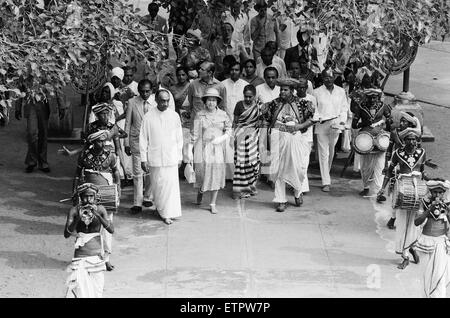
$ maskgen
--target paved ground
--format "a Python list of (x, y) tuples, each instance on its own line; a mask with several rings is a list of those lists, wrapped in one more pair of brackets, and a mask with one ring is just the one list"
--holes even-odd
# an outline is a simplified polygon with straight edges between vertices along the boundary
[[(412, 264), (404, 272), (396, 269), (398, 258), (393, 252), (394, 232), (386, 229), (385, 224), (390, 214), (388, 204), (378, 205), (371, 199), (360, 198), (357, 193), (360, 189), (360, 181), (348, 178), (339, 179), (339, 166), (334, 172), (334, 191), (327, 195), (320, 191), (316, 168), (311, 169), (311, 193), (306, 195), (303, 208), (289, 207), (285, 214), (274, 213), (272, 202), (272, 191), (262, 184), (258, 197), (245, 201), (234, 201), (229, 197), (230, 185), (220, 195), (218, 204), (221, 214), (213, 216), (206, 210), (207, 206), (200, 208), (193, 205), (196, 195), (191, 186), (182, 183), (183, 218), (168, 228), (148, 210), (139, 216), (129, 216), (126, 212), (131, 203), (131, 187), (124, 190), (123, 205), (115, 218), (114, 253), (111, 259), (118, 269), (106, 274), (105, 297), (420, 297), (420, 275), (418, 266)], [(58, 202), (70, 195), (71, 178), (75, 169), (75, 160), (55, 155), (61, 144), (50, 144), (48, 152), (53, 171), (49, 176), (39, 172), (29, 175), (23, 173), (23, 160), (26, 151), (24, 128), (26, 123), (13, 120), (10, 126), (0, 131), (0, 242), (0, 297), (63, 297), (67, 274), (64, 270), (73, 254), (73, 240), (62, 237), (66, 214), (70, 206)], [(428, 153), (440, 166), (433, 174), (450, 178), (450, 142), (448, 131), (450, 109), (424, 105), (426, 123), (432, 130), (437, 142), (424, 144)], [(426, 67), (422, 67), (426, 85), (436, 84), (430, 77), (444, 78), (449, 72), (435, 59)], [(412, 91), (420, 99), (429, 96), (429, 87), (412, 86)], [(437, 100), (441, 104), (449, 103), (442, 83)], [(387, 86), (396, 92), (394, 81)], [(421, 49), (417, 64), (423, 62)], [(412, 71), (413, 83), (418, 75)]]

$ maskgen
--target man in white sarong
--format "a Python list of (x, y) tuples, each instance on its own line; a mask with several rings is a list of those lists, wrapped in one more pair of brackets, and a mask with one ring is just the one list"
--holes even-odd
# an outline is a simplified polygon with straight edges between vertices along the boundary
[(450, 283), (450, 266), (448, 252), (448, 248), (450, 245), (448, 235), (450, 219), (449, 216), (450, 210), (449, 206), (450, 204), (445, 197), (446, 192), (450, 190), (450, 182), (443, 179), (435, 179), (427, 181), (428, 195), (422, 201), (421, 207), (418, 215), (415, 220), (415, 226), (422, 226), (422, 233), (415, 244), (415, 248), (420, 256), (423, 275), (422, 281), (423, 285), (422, 295), (427, 298), (446, 298), (446, 292), (447, 288)]
[(149, 110), (142, 120), (139, 141), (142, 168), (146, 173), (150, 173), (151, 182), (154, 186), (153, 189), (154, 201), (156, 208), (164, 222), (168, 225), (173, 224), (173, 219), (181, 216), (181, 203), (178, 170), (182, 160), (183, 137), (180, 116), (173, 110), (168, 108), (170, 99), (168, 90), (161, 89), (156, 94), (157, 107)]
[(98, 189), (94, 184), (86, 183), (77, 187), (77, 192), (80, 202), (76, 207), (72, 207), (68, 214), (64, 234), (64, 238), (76, 237), (74, 256), (70, 265), (68, 266), (67, 271), (71, 273), (67, 281), (67, 288), (66, 298), (101, 298), (103, 293), (104, 281), (104, 272), (106, 268), (103, 256), (103, 243), (101, 233), (102, 228), (112, 234), (114, 230), (112, 222), (107, 220), (107, 213), (104, 207), (96, 204)]
[(311, 103), (301, 101), (299, 97), (294, 96), (294, 91), (300, 82), (290, 78), (285, 78), (277, 81), (280, 88), (280, 97), (268, 104), (266, 120), (268, 121), (270, 130), (271, 172), (271, 178), (275, 183), (275, 198), (273, 202), (278, 203), (276, 212), (284, 212), (287, 204), (286, 191), (286, 183), (294, 188), (295, 205), (299, 206), (303, 203), (302, 192), (304, 182), (307, 170), (308, 157), (310, 153), (310, 142), (308, 136), (307, 129), (313, 124), (312, 119), (314, 113), (314, 109)]

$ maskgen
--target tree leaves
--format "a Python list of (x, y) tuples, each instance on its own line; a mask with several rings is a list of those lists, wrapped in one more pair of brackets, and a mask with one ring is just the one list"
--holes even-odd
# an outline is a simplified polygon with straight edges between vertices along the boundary
[[(133, 6), (121, 1), (101, 0), (92, 1), (68, 0), (52, 1), (50, 6), (45, 8), (37, 7), (33, 1), (0, 0), (0, 19), (2, 26), (2, 33), (0, 37), (0, 84), (9, 89), (22, 88), (28, 91), (37, 92), (47, 83), (57, 86), (68, 85), (73, 79), (70, 64), (76, 65), (79, 74), (83, 73), (82, 69), (89, 63), (103, 63), (105, 68), (110, 54), (119, 54), (147, 57), (146, 51), (151, 47), (157, 60), (163, 48), (162, 43), (156, 43), (151, 40), (152, 32), (147, 26), (142, 24)], [(107, 51), (110, 47), (114, 47), (114, 52)]]

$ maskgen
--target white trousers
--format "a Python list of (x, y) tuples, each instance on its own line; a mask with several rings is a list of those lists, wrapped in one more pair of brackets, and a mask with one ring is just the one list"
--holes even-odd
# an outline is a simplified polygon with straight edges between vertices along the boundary
[(331, 180), (330, 173), (334, 157), (335, 149), (339, 136), (339, 132), (331, 132), (328, 134), (317, 134), (318, 150), (319, 161), (321, 174), (322, 184), (323, 186), (327, 185), (331, 185)]
[(141, 165), (141, 161), (140, 154), (132, 153), (133, 173), (133, 189), (134, 187), (133, 205), (136, 206), (141, 207), (144, 200), (147, 201), (151, 201), (152, 197), (152, 191), (150, 179), (150, 175), (143, 176), (143, 171)]

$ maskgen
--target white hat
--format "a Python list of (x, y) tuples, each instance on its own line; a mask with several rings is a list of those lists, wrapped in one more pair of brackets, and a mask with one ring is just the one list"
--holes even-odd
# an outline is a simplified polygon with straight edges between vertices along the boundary
[(202, 34), (201, 30), (197, 29), (196, 30), (190, 29), (186, 32), (186, 33), (195, 37), (199, 40), (202, 40), (201, 32)]
[(121, 80), (123, 80), (124, 76), (124, 71), (123, 69), (119, 67), (116, 67), (112, 69), (111, 74), (111, 78), (115, 76), (119, 78)]

